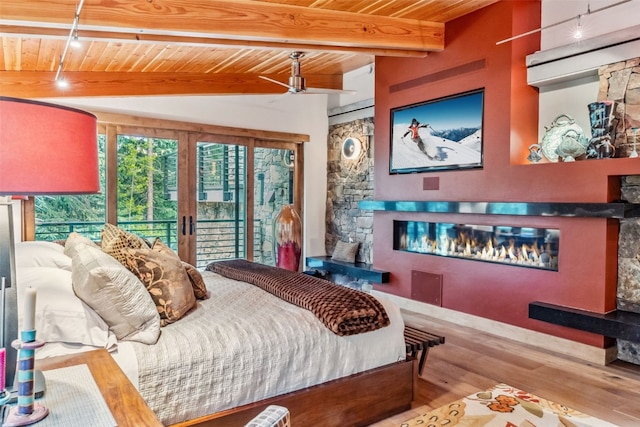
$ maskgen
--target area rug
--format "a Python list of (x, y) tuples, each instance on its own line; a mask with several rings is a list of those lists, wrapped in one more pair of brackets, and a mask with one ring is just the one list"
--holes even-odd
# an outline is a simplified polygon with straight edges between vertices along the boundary
[(518, 389), (505, 384), (499, 384), (491, 389), (473, 394), (454, 402), (431, 411), (402, 423), (399, 427), (448, 427), (452, 426), (465, 427), (616, 427), (615, 425), (572, 409), (565, 406)]

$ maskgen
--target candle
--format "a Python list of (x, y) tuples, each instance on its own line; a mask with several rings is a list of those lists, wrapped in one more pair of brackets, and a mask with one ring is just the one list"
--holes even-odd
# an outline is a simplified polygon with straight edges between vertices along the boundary
[(24, 317), (23, 330), (30, 331), (35, 329), (35, 317), (36, 295), (36, 289), (29, 287), (25, 291)]

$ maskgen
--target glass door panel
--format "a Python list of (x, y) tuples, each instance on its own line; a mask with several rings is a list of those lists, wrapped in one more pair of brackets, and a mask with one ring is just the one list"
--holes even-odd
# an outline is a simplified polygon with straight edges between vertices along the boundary
[(254, 171), (255, 175), (254, 186), (254, 252), (253, 261), (269, 265), (275, 265), (273, 222), (284, 204), (293, 204), (293, 177), (294, 167), (293, 150), (256, 147), (254, 151)]
[(173, 249), (177, 251), (177, 153), (178, 141), (171, 139), (118, 135), (117, 151), (118, 155), (117, 221), (119, 227), (141, 236), (152, 242), (157, 237)]
[(198, 142), (196, 155), (197, 175), (196, 189), (197, 194), (196, 251), (196, 266), (205, 267), (209, 262), (224, 259), (244, 258), (246, 253), (246, 147), (237, 145), (207, 142)]
[(98, 154), (100, 189), (100, 193), (96, 194), (61, 196), (35, 196), (35, 240), (44, 240), (51, 241), (66, 238), (70, 232), (78, 232), (95, 241), (100, 241), (100, 231), (104, 226), (106, 215), (106, 201), (105, 186), (106, 178), (106, 165), (105, 161), (106, 139), (104, 134), (98, 134)]

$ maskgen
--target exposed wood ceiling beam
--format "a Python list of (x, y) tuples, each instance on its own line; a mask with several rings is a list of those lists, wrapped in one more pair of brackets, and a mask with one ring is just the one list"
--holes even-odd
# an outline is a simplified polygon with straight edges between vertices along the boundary
[[(68, 89), (62, 91), (54, 82), (55, 72), (44, 72), (7, 71), (0, 73), (0, 92), (5, 96), (10, 96), (31, 98), (87, 96), (125, 96), (215, 94), (273, 94), (279, 92), (278, 86), (251, 74), (140, 73), (120, 72), (65, 72), (63, 77), (72, 83)], [(342, 89), (342, 75), (305, 75), (308, 87), (335, 89)], [(276, 80), (285, 80), (282, 75), (266, 75)], [(283, 93), (287, 90), (281, 87)]]
[[(152, 43), (221, 47), (223, 46), (244, 48), (246, 47), (258, 49), (262, 48), (271, 50), (275, 49), (305, 51), (344, 52), (375, 56), (420, 57), (428, 56), (428, 52), (413, 50), (362, 47), (358, 46), (321, 46), (310, 44), (300, 43), (294, 40), (287, 42), (273, 42), (258, 40), (240, 40), (205, 37), (170, 35), (141, 33), (133, 31), (80, 30), (79, 35), (82, 40), (110, 42)], [(31, 37), (59, 39), (66, 39), (69, 33), (69, 29), (25, 25), (8, 25), (0, 24), (0, 35), (10, 35), (24, 37)]]
[[(328, 47), (349, 47), (426, 52), (444, 50), (444, 24), (440, 23), (354, 13), (245, 0), (149, 0), (132, 2), (127, 0), (93, 0), (85, 4), (80, 15), (80, 29), (100, 28), (107, 31), (136, 31), (142, 34), (168, 35), (186, 37), (209, 37), (219, 39), (268, 42), (289, 44), (293, 40), (298, 44)], [(46, 6), (41, 2), (34, 3), (22, 0), (2, 0), (0, 14), (4, 20), (30, 22), (42, 22), (56, 24), (70, 24), (75, 13), (75, 3), (68, 0), (48, 0)]]

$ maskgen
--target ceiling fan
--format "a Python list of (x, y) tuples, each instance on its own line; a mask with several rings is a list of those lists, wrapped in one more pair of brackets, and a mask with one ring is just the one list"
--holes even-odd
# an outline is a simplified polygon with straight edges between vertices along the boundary
[(301, 75), (300, 68), (300, 59), (304, 56), (304, 52), (294, 51), (288, 56), (292, 59), (291, 70), (291, 74), (288, 79), (288, 84), (265, 76), (258, 76), (263, 79), (287, 88), (286, 94), (297, 94), (301, 93), (314, 94), (344, 94), (355, 93), (355, 91), (323, 88), (314, 88), (306, 87), (306, 79)]

